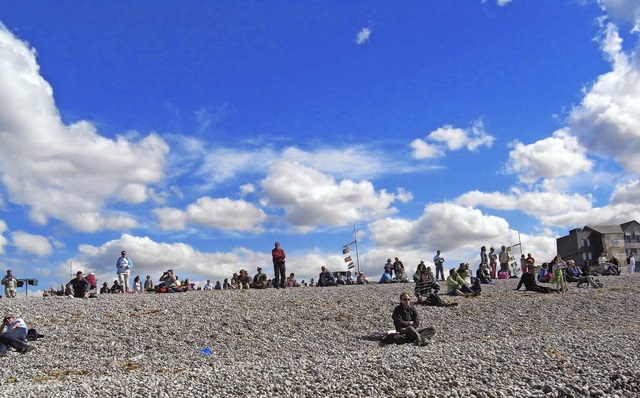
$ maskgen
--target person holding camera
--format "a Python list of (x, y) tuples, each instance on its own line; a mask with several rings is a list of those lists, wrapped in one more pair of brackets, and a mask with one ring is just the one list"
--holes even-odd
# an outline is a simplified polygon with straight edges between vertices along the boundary
[(177, 280), (175, 276), (174, 277), (173, 269), (172, 271), (171, 269), (167, 271), (163, 273), (163, 274), (160, 278), (160, 282), (164, 283), (165, 288), (167, 293), (171, 293), (172, 292), (177, 291), (177, 289), (175, 289)]
[(11, 270), (7, 270), (6, 274), (3, 278), (1, 282), (5, 289), (5, 297), (8, 298), (15, 298), (16, 296), (16, 289), (18, 282), (13, 276)]

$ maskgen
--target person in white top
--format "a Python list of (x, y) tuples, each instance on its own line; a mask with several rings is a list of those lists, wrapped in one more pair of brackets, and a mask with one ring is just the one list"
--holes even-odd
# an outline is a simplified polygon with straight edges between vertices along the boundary
[(133, 262), (127, 255), (126, 251), (121, 251), (121, 257), (119, 257), (116, 263), (117, 273), (118, 279), (125, 293), (127, 293), (130, 291), (129, 287), (129, 283), (130, 269), (133, 268)]
[(598, 264), (602, 264), (609, 261), (608, 260), (606, 254), (607, 253), (602, 253), (600, 257), (598, 259)]
[(209, 280), (206, 281), (208, 282), (204, 285), (203, 290), (212, 290), (212, 288), (211, 281)]
[(9, 347), (12, 347), (19, 352), (24, 353), (31, 351), (33, 347), (26, 344), (26, 340), (28, 329), (26, 324), (22, 318), (17, 317), (9, 314), (4, 316), (1, 329), (2, 333), (0, 335), (0, 356), (5, 356)]
[(629, 261), (629, 272), (632, 273), (636, 272), (636, 261), (633, 253), (631, 253)]

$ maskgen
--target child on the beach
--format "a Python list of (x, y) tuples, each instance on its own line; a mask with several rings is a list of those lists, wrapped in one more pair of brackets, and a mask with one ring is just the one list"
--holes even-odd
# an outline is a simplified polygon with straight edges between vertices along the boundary
[(560, 255), (557, 255), (552, 262), (553, 266), (553, 275), (552, 282), (556, 284), (556, 288), (558, 289), (558, 292), (565, 293), (568, 291), (568, 285), (565, 277), (564, 272), (567, 266), (567, 265), (562, 259)]

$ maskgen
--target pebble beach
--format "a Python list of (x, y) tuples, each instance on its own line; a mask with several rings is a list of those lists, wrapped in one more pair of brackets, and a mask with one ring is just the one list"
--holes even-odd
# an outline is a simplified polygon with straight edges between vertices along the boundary
[(515, 290), (518, 279), (502, 280), (484, 288), (481, 297), (470, 298), (441, 296), (447, 301), (460, 303), (454, 308), (417, 306), (422, 326), (434, 325), (438, 331), (428, 346), (420, 347), (411, 344), (382, 346), (366, 337), (372, 333), (394, 329), (390, 316), (403, 290), (413, 293), (413, 283), (401, 284), (230, 291), (197, 291), (174, 294), (130, 294), (102, 295), (93, 299), (72, 299), (63, 297), (0, 299), (1, 312), (18, 315), (45, 337), (31, 343), (36, 349), (24, 355), (10, 350), (0, 369), (0, 396), (27, 397), (232, 397), (640, 397), (640, 274), (598, 277), (605, 284), (603, 289), (570, 286), (567, 294), (541, 294)]

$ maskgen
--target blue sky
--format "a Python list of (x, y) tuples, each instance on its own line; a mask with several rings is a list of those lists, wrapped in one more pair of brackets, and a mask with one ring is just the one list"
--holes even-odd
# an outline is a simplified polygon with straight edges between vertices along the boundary
[(620, 223), (639, 218), (640, 112), (639, 6), (632, 0), (535, 1), (531, 0), (424, 1), (401, 6), (386, 2), (105, 2), (42, 1), (32, 4), (9, 0), (0, 10), (0, 266), (23, 278), (39, 278), (41, 289), (68, 281), (70, 268), (96, 273), (100, 281), (113, 281), (118, 253), (126, 249), (136, 263), (134, 274), (158, 276), (169, 267), (193, 281), (221, 280), (244, 267), (252, 274), (259, 265), (271, 273), (270, 250), (277, 239), (288, 253), (288, 270), (304, 280), (317, 275), (322, 264), (333, 270), (345, 269), (341, 247), (352, 240), (354, 225), (359, 230), (360, 266), (371, 279), (378, 280), (385, 259), (398, 256), (411, 271), (421, 259), (430, 262), (438, 248), (444, 252), (450, 267), (462, 262), (477, 264), (479, 247), (517, 243), (519, 233), (524, 251), (544, 260), (555, 254), (555, 238), (583, 225)]

